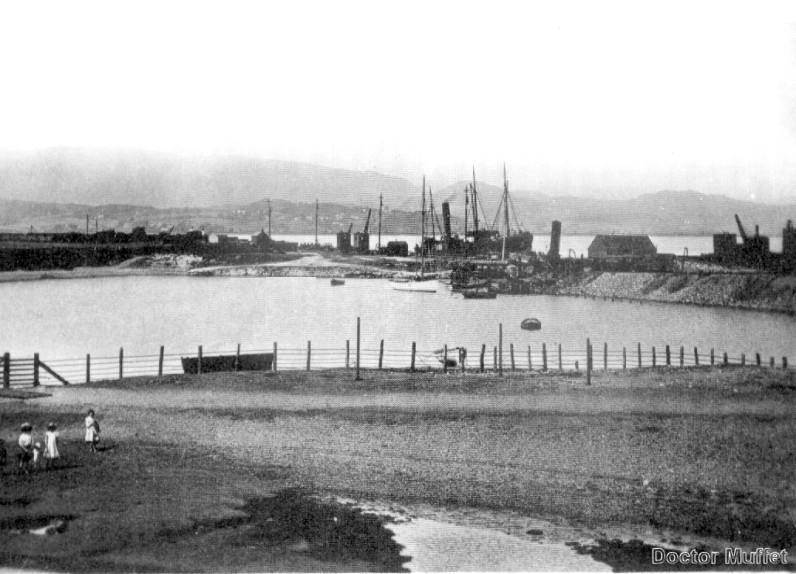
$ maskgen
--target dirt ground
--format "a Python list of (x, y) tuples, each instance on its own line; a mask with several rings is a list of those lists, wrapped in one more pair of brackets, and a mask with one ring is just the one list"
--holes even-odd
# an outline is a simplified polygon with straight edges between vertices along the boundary
[[(350, 372), (234, 373), (135, 379), (46, 390), (53, 396), (26, 400), (0, 398), (0, 433), (12, 457), (20, 423), (30, 421), (39, 437), (51, 420), (61, 431), (63, 465), (58, 470), (18, 474), (10, 460), (3, 469), (0, 490), (0, 565), (90, 571), (311, 571), (400, 570), (404, 561), (380, 519), (316, 499), (312, 495), (429, 503), (449, 507), (504, 509), (597, 529), (621, 525), (647, 525), (743, 546), (795, 549), (796, 543), (796, 378), (793, 371), (746, 368), (696, 368), (597, 373), (590, 388), (578, 374), (448, 374), (365, 371), (360, 382)], [(82, 422), (87, 408), (95, 408), (102, 426), (102, 451), (91, 455), (82, 443)], [(39, 537), (28, 530), (53, 524), (57, 533)]]

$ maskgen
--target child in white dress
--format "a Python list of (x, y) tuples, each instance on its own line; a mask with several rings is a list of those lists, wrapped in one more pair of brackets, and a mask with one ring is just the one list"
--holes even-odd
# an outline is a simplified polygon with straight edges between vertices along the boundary
[(27, 473), (30, 467), (30, 463), (33, 455), (33, 446), (32, 433), (33, 427), (28, 423), (24, 423), (21, 427), (21, 432), (18, 441), (18, 454), (17, 452), (18, 469)]
[(85, 419), (85, 429), (86, 427), (85, 441), (89, 447), (89, 451), (93, 453), (97, 453), (97, 444), (99, 441), (99, 425), (95, 418), (95, 414), (93, 410), (89, 410)]
[(45, 467), (48, 469), (55, 466), (57, 460), (60, 456), (57, 444), (59, 435), (56, 429), (57, 428), (54, 423), (50, 422), (47, 427), (47, 430), (45, 434), (45, 451), (44, 449)]

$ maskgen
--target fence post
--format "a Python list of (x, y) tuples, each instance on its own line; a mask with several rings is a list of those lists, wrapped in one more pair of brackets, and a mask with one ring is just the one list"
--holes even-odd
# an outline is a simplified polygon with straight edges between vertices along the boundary
[(241, 347), (240, 343), (238, 343), (236, 348), (235, 367), (235, 371), (239, 371), (240, 369), (240, 347)]
[(741, 366), (745, 366), (746, 362), (746, 360), (745, 353), (742, 353), (741, 356)]
[(277, 372), (278, 368), (277, 362), (278, 356), (278, 349), (277, 342), (273, 342), (273, 362), (272, 364), (273, 372)]
[(667, 344), (665, 348), (666, 360), (666, 366), (670, 366), (671, 365), (670, 346)]
[(586, 382), (587, 385), (591, 385), (591, 345), (590, 340), (591, 339), (587, 338), (587, 342), (586, 369), (586, 373), (587, 377)]
[(532, 360), (531, 347), (532, 346), (528, 345), (527, 353), (528, 357), (528, 367), (529, 371), (532, 371)]
[(637, 347), (638, 367), (640, 370), (642, 367), (642, 360), (641, 343), (639, 342)]
[[(414, 372), (415, 370), (415, 366), (416, 346), (416, 342), (412, 341), (411, 352), (411, 360), (410, 371)], [(482, 365), (483, 363), (483, 355), (482, 357)]]
[(39, 367), (40, 369), (39, 360), (39, 353), (34, 353), (33, 372), (33, 386), (38, 388), (39, 384)]
[(466, 361), (467, 351), (465, 347), (461, 347), (459, 351), (459, 355), (460, 359), (461, 372), (464, 373), (466, 372)]
[(728, 355), (726, 351), (723, 354), (723, 363), (726, 367), (728, 364)]
[(542, 343), (543, 366), (543, 371), (547, 371), (547, 358), (546, 347), (546, 343)]
[(756, 366), (761, 366), (761, 357), (760, 353), (756, 353), (755, 355), (756, 359)]
[(684, 365), (684, 346), (681, 345), (680, 348), (680, 367), (682, 368)]
[(788, 360), (786, 356), (783, 356), (782, 359), (782, 367), (783, 369), (787, 369), (788, 367)]
[(486, 346), (487, 345), (483, 344), (482, 345), (480, 356), (480, 364), (479, 362), (480, 371), (482, 374), (485, 370), (485, 354)]
[(356, 353), (356, 369), (355, 380), (357, 381), (361, 380), (360, 371), (360, 346), (361, 342), (360, 331), (360, 317), (357, 317), (357, 330)]
[(715, 353), (714, 348), (711, 348), (710, 351), (710, 365), (713, 366), (715, 365)]
[(91, 376), (90, 372), (91, 368), (91, 363), (90, 354), (86, 354), (86, 375), (85, 382), (90, 384), (91, 380)]
[(654, 345), (652, 348), (652, 366), (653, 368), (656, 367), (656, 351)]
[(202, 345), (198, 345), (198, 355), (197, 370), (197, 374), (201, 375), (202, 373), (202, 362), (203, 358)]
[(502, 376), (503, 370), (503, 335), (502, 322), (499, 325), (499, 354), (498, 361), (499, 375)]
[(558, 365), (559, 371), (563, 371), (562, 352), (562, 347), (560, 342), (558, 345)]
[(772, 357), (770, 357), (770, 366), (771, 368), (775, 368), (775, 359), (772, 355)]
[(346, 343), (345, 367), (348, 371), (350, 367), (350, 339), (346, 339)]
[(607, 342), (604, 342), (604, 354), (603, 352), (604, 358), (604, 371), (608, 371), (608, 347)]
[(497, 346), (493, 346), (493, 371), (497, 373), (498, 368), (497, 359)]
[(6, 352), (3, 357), (3, 388), (10, 388), (10, 353)]
[(627, 370), (627, 352), (626, 347), (623, 346), (623, 370)]
[(309, 372), (311, 369), (311, 341), (307, 340), (307, 353), (306, 370)]
[(579, 371), (579, 363), (577, 359), (575, 362), (575, 370), (578, 371)]
[(695, 345), (694, 350), (694, 356), (695, 366), (699, 366), (700, 362), (699, 361), (699, 356), (697, 347)]
[(447, 374), (448, 368), (448, 348), (447, 344), (444, 345), (443, 366), (443, 372)]
[(382, 370), (383, 363), (384, 345), (384, 341), (385, 340), (381, 339), (380, 344), (379, 358), (378, 365), (378, 370)]
[(124, 357), (123, 347), (120, 347), (119, 354), (119, 379), (123, 379), (123, 355)]
[(514, 348), (513, 343), (511, 343), (510, 346), (510, 355), (511, 371), (515, 371), (515, 367)]
[(161, 344), (159, 352), (158, 371), (158, 377), (162, 377), (163, 375), (164, 352), (164, 346), (162, 345)]

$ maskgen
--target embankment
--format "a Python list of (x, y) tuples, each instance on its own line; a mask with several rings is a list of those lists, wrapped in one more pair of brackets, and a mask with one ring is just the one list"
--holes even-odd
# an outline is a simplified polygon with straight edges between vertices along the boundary
[(796, 310), (796, 277), (764, 273), (646, 273), (624, 272), (592, 272), (567, 276), (546, 284), (532, 284), (535, 293), (542, 294), (595, 297), (727, 307), (794, 314)]

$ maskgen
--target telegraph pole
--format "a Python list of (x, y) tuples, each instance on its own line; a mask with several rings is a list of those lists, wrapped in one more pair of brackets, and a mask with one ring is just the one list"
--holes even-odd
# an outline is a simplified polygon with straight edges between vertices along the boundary
[(383, 197), (384, 195), (380, 194), (379, 217), (378, 235), (377, 252), (381, 250), (381, 239), (382, 219)]
[(315, 216), (315, 246), (317, 247), (319, 243), (318, 238), (318, 200), (316, 197)]
[(269, 240), (271, 237), (271, 201), (272, 200), (268, 199), (268, 232)]

